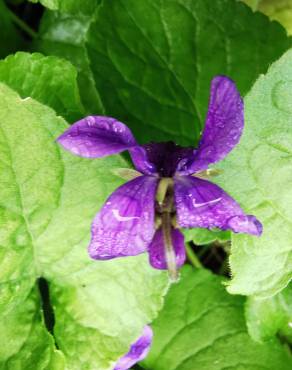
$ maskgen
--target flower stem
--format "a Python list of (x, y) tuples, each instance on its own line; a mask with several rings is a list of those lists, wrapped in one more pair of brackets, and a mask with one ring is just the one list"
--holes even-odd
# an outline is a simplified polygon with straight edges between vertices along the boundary
[(165, 256), (170, 278), (173, 282), (178, 280), (178, 274), (176, 264), (176, 258), (172, 241), (171, 230), (172, 225), (171, 224), (171, 214), (167, 211), (162, 213), (162, 229), (164, 244), (165, 252)]
[(37, 32), (36, 32), (31, 28), (15, 14), (15, 13), (8, 9), (9, 13), (9, 15), (12, 21), (22, 30), (33, 39), (36, 39), (38, 36)]
[(159, 184), (156, 196), (156, 200), (160, 208), (161, 222), (161, 226), (162, 230), (164, 247), (165, 257), (169, 275), (170, 280), (174, 282), (178, 280), (178, 274), (176, 262), (176, 256), (173, 244), (172, 235), (172, 223), (173, 201), (173, 180), (170, 178), (162, 178), (159, 183)]
[(192, 265), (197, 268), (203, 268), (203, 265), (201, 263), (199, 259), (193, 250), (189, 243), (186, 243), (186, 250), (187, 256)]

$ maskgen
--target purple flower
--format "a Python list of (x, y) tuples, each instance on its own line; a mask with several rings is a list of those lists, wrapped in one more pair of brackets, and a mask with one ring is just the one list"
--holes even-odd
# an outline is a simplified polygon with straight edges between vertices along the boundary
[(140, 336), (136, 342), (132, 344), (128, 353), (119, 359), (116, 365), (113, 370), (126, 370), (138, 362), (144, 359), (147, 355), (150, 349), (152, 343), (153, 333), (151, 327), (147, 325), (147, 326), (144, 327), (142, 335)]
[(260, 236), (263, 226), (254, 216), (246, 215), (237, 202), (216, 185), (204, 179), (208, 173), (208, 166), (223, 159), (239, 141), (244, 125), (243, 102), (233, 81), (223, 76), (217, 76), (212, 80), (209, 107), (204, 130), (198, 148), (177, 146), (174, 142), (153, 143), (139, 145), (126, 125), (112, 118), (101, 116), (90, 116), (79, 121), (70, 127), (58, 140), (63, 147), (77, 155), (90, 158), (102, 157), (128, 150), (137, 171), (135, 178), (121, 186), (111, 195), (95, 218), (92, 225), (92, 236), (89, 248), (89, 254), (94, 259), (105, 260), (117, 257), (132, 256), (148, 251), (151, 265), (155, 268), (169, 270), (171, 276), (175, 278), (177, 268), (185, 262), (184, 238), (177, 227), (188, 228), (198, 227), (211, 229), (216, 228)]

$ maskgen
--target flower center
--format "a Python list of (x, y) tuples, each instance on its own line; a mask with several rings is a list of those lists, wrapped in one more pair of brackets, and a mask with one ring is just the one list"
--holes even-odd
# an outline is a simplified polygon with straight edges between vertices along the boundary
[(173, 142), (165, 142), (153, 143), (154, 142), (142, 145), (142, 147), (146, 150), (147, 156), (148, 161), (155, 166), (158, 175), (163, 178), (171, 177), (175, 174), (177, 167), (179, 163), (182, 159), (186, 159), (193, 155), (194, 148), (188, 147), (182, 147), (178, 145)]

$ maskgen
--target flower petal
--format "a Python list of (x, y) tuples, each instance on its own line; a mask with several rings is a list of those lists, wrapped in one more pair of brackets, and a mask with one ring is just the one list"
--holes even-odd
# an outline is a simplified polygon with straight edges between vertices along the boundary
[(138, 146), (138, 145), (134, 147), (129, 149), (130, 154), (135, 167), (138, 171), (146, 175), (149, 175), (157, 173), (157, 169), (154, 163), (151, 162), (148, 158), (147, 153), (144, 147), (142, 146)]
[(241, 136), (244, 124), (244, 112), (243, 101), (238, 91), (234, 82), (225, 76), (216, 76), (211, 83), (211, 90), (208, 111), (204, 129), (198, 150), (194, 152), (192, 160), (181, 161), (178, 166), (177, 173), (182, 174), (188, 174), (207, 169), (209, 164), (217, 162), (224, 158), (234, 147), (239, 141)]
[(67, 129), (57, 140), (64, 148), (80, 156), (91, 158), (101, 157), (118, 153), (128, 149), (137, 145), (136, 141), (128, 127), (124, 124), (111, 117), (101, 116), (89, 116), (77, 122)]
[[(160, 227), (156, 232), (148, 250), (149, 252), (149, 261), (152, 266), (157, 269), (167, 269), (167, 261), (166, 263), (164, 244), (162, 229)], [(172, 229), (171, 236), (172, 234), (172, 241), (174, 249), (176, 256), (176, 263), (178, 268), (184, 264), (186, 257), (185, 252), (184, 241), (184, 237), (182, 233), (177, 229)]]
[(128, 370), (132, 366), (146, 357), (150, 349), (152, 343), (153, 333), (152, 328), (148, 325), (144, 327), (142, 335), (135, 343), (131, 345), (130, 350), (127, 354), (120, 358), (118, 362), (114, 368), (114, 370)]
[(154, 203), (158, 179), (150, 176), (140, 176), (128, 182), (120, 187), (109, 197), (104, 205), (93, 221), (91, 232), (92, 236), (89, 248), (89, 253), (92, 258), (102, 260), (111, 259), (111, 258), (136, 255), (146, 251), (148, 246), (152, 239), (154, 234)]
[(182, 176), (175, 178), (175, 199), (178, 223), (181, 227), (192, 228), (190, 227), (213, 228), (219, 228), (223, 230), (230, 229), (235, 232), (246, 233), (259, 236), (262, 232), (262, 224), (253, 216), (245, 215), (239, 204), (219, 187), (208, 181), (190, 176)]

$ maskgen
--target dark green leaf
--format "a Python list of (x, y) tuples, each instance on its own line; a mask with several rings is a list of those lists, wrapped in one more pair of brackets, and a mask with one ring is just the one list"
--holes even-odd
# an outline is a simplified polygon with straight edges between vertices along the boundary
[[(155, 140), (175, 140), (182, 144), (196, 144), (203, 126), (208, 100), (210, 79), (217, 74), (227, 74), (235, 80), (243, 94), (247, 92), (255, 78), (261, 73), (265, 72), (269, 64), (282, 54), (290, 44), (283, 28), (259, 13), (253, 13), (246, 5), (230, 0), (190, 0), (186, 1), (174, 0), (147, 0), (140, 2), (129, 0), (106, 0), (98, 9), (94, 17), (71, 16), (56, 14), (46, 14), (41, 29), (42, 39), (36, 47), (44, 53), (62, 56), (70, 60), (79, 70), (79, 84), (82, 100), (88, 112), (107, 114), (121, 119), (130, 125), (138, 139), (142, 141)], [(89, 21), (93, 21), (88, 31)], [(86, 48), (83, 44), (87, 38)]]
[(270, 17), (270, 19), (275, 20), (281, 23), (287, 30), (288, 34), (292, 35), (292, 28), (291, 24), (292, 18), (292, 0), (242, 0), (250, 6), (256, 11), (260, 11)]
[(133, 0), (106, 0), (99, 8), (94, 21), (90, 26), (87, 45), (90, 62), (98, 92), (107, 113), (123, 120), (129, 124), (138, 138), (143, 141), (172, 139), (182, 144), (195, 144), (199, 137), (207, 107), (210, 80), (217, 74), (226, 74), (235, 80), (241, 92), (246, 93), (254, 80), (260, 73), (265, 72), (269, 64), (280, 56), (290, 44), (284, 30), (280, 25), (269, 22), (268, 18), (258, 13), (254, 13), (244, 4), (229, 0), (146, 0), (142, 2)]
[(40, 31), (41, 39), (35, 42), (35, 48), (46, 54), (56, 55), (65, 58), (75, 65), (78, 71), (78, 83), (81, 94), (81, 98), (87, 114), (105, 114), (104, 109), (94, 83), (87, 55), (87, 51), (84, 45), (86, 33), (88, 29), (90, 21), (90, 17), (81, 15), (75, 16), (47, 11), (43, 18)]

